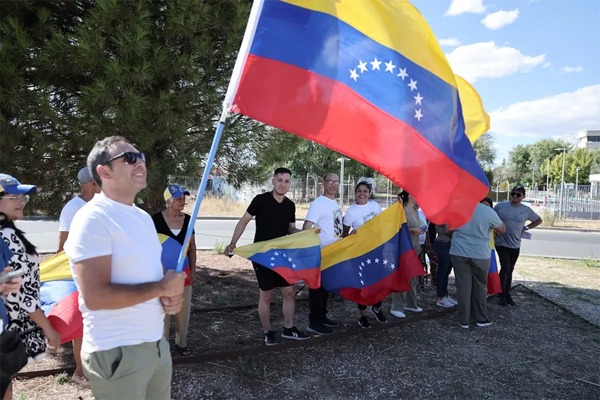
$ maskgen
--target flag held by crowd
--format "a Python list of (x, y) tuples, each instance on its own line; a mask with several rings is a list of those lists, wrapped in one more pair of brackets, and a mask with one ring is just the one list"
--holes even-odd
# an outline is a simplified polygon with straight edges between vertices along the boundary
[[(407, 0), (343, 0), (331, 1), (309, 0), (256, 0), (254, 5), (225, 101), (230, 110), (319, 143), (373, 168), (413, 194), (430, 220), (456, 227), (468, 222), (476, 203), (488, 192), (488, 182), (476, 159), (472, 146), (465, 133), (464, 107), (470, 107), (470, 99), (481, 100), (476, 96), (460, 95), (457, 81), (435, 37), (420, 13)], [(482, 131), (475, 126), (473, 133)]]
[(415, 276), (422, 275), (424, 270), (412, 246), (403, 207), (399, 203), (395, 203), (384, 211), (358, 229), (356, 233), (323, 248), (322, 253), (322, 283), (324, 288), (348, 300), (365, 305), (372, 305), (382, 300), (392, 292), (404, 292), (411, 289), (409, 279)]
[(495, 250), (493, 248), (491, 251), (490, 268), (488, 272), (487, 281), (487, 291), (489, 295), (497, 294), (502, 292), (501, 283), (498, 270)]
[(255, 243), (233, 249), (234, 253), (273, 270), (283, 277), (290, 285), (302, 280), (311, 288), (315, 289), (320, 287), (321, 283), (320, 269), (321, 259), (321, 251), (318, 234), (312, 229), (270, 240)]

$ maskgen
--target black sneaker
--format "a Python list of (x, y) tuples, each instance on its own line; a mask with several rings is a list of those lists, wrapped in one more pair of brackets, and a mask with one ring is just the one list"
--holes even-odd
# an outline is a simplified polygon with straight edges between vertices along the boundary
[(483, 321), (477, 321), (476, 324), (479, 327), (486, 327), (492, 325), (492, 322), (490, 320), (487, 320)]
[(274, 330), (270, 330), (264, 334), (264, 341), (267, 346), (275, 345), (279, 343), (279, 341)]
[(307, 331), (318, 335), (323, 335), (330, 334), (334, 333), (334, 329), (323, 324), (309, 324), (307, 328)]
[(358, 321), (358, 325), (362, 328), (365, 329), (371, 328), (371, 324), (366, 316), (361, 316)]
[(516, 305), (512, 298), (513, 297), (509, 295), (509, 297), (508, 295), (506, 302), (507, 300), (508, 305), (513, 306), (515, 306)]
[(299, 330), (294, 326), (291, 328), (284, 328), (283, 332), (282, 337), (286, 339), (297, 340), (303, 340), (308, 339), (311, 337), (310, 336), (303, 332)]
[(386, 323), (387, 321), (387, 319), (380, 308), (378, 309), (372, 306), (369, 307), (369, 308), (371, 312), (375, 315), (376, 318), (379, 323)]
[(327, 327), (333, 328), (337, 328), (339, 327), (339, 323), (333, 320), (332, 320), (325, 316), (323, 319), (323, 325), (325, 325)]
[(501, 306), (506, 307), (508, 304), (507, 300), (503, 297), (499, 297), (498, 304)]

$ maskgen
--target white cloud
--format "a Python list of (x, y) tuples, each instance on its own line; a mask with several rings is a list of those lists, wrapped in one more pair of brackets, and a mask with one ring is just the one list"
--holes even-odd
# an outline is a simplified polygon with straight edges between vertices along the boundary
[(458, 46), (462, 45), (462, 44), (459, 39), (455, 38), (447, 38), (443, 39), (440, 39), (439, 42), (441, 46), (457, 47)]
[(578, 73), (583, 71), (583, 67), (579, 66), (576, 67), (566, 66), (561, 68), (560, 67), (560, 71), (566, 73)]
[(543, 68), (546, 69), (551, 67), (552, 65), (552, 63), (550, 62), (546, 62), (543, 64)]
[(472, 83), (481, 78), (499, 78), (519, 73), (528, 72), (537, 66), (543, 63), (545, 58), (544, 54), (536, 56), (527, 56), (523, 54), (517, 49), (509, 47), (499, 47), (492, 41), (490, 42), (481, 42), (456, 48), (451, 52), (446, 55), (454, 72)]
[(450, 6), (445, 15), (452, 16), (459, 15), (465, 13), (471, 13), (480, 14), (485, 12), (486, 8), (483, 4), (483, 0), (453, 0)]
[(489, 29), (496, 30), (501, 28), (514, 22), (518, 18), (519, 14), (519, 9), (514, 9), (516, 10), (508, 11), (500, 10), (500, 11), (486, 15), (481, 21), (484, 26)]
[(490, 113), (491, 123), (491, 133), (511, 137), (530, 137), (540, 139), (550, 137), (563, 137), (567, 134), (586, 129), (600, 129), (600, 84), (585, 87), (578, 89), (573, 92), (562, 93), (535, 100), (527, 101), (513, 104), (505, 108), (501, 108)]

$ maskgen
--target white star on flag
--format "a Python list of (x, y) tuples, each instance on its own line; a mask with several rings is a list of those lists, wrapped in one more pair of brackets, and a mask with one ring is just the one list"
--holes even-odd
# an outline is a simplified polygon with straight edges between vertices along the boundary
[(421, 93), (417, 93), (417, 96), (414, 97), (415, 101), (415, 104), (420, 105), (422, 104), (422, 100), (425, 99), (419, 94)]
[(366, 260), (367, 264), (371, 264), (371, 260), (369, 259)]
[(356, 69), (352, 69), (351, 71), (350, 69), (350, 78), (354, 80), (356, 82), (359, 76), (356, 71)]
[(397, 75), (398, 76), (404, 81), (405, 78), (409, 76), (408, 75), (406, 71), (406, 68), (402, 69), (403, 68), (399, 68), (399, 72), (400, 71)]
[(358, 64), (357, 68), (360, 69), (361, 73), (368, 71), (367, 64), (367, 62), (363, 62), (362, 60), (359, 60), (359, 66)]
[(376, 57), (375, 57), (374, 61), (370, 62), (370, 63), (372, 66), (372, 70), (380, 70), (380, 67), (381, 61), (378, 61)]
[(379, 263), (379, 258), (375, 258), (374, 262), (375, 260), (375, 263)]
[(385, 63), (386, 67), (385, 72), (388, 72), (393, 73), (393, 71), (396, 67), (391, 60), (387, 63)]
[(421, 109), (417, 109), (416, 111), (415, 109), (415, 117), (420, 123), (420, 119), (424, 116), (423, 115), (421, 111)]
[(417, 81), (415, 81), (412, 79), (411, 79), (409, 84), (408, 85), (411, 89), (411, 93), (413, 90), (417, 90)]

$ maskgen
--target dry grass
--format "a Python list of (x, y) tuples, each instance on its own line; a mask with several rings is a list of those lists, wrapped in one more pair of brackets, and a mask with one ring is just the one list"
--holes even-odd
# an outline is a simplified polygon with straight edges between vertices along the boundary
[[(208, 216), (241, 217), (245, 212), (248, 206), (249, 205), (242, 201), (234, 201), (228, 198), (205, 197), (202, 201), (198, 216), (204, 217)], [(296, 203), (296, 218), (304, 218), (308, 210), (308, 203)], [(184, 212), (191, 214), (195, 203), (190, 199), (185, 207)]]
[[(553, 398), (569, 399), (598, 398), (599, 376), (600, 329), (577, 318), (523, 289), (516, 289), (514, 295), (518, 307), (500, 307), (493, 299), (489, 304), (489, 313), (495, 324), (488, 328), (459, 329), (456, 313), (411, 323), (412, 315), (406, 319), (409, 323), (383, 330), (363, 331), (356, 325), (356, 305), (335, 297), (330, 300), (329, 315), (343, 324), (341, 329), (359, 333), (341, 340), (328, 342), (308, 342), (309, 347), (174, 367), (173, 397), (177, 399), (248, 399), (271, 398), (307, 399), (474, 398), (488, 399)], [(522, 283), (588, 320), (600, 325), (600, 266), (598, 262), (521, 257), (515, 271), (515, 283)], [(199, 279), (194, 289), (193, 305), (199, 308), (208, 308), (255, 304), (258, 292), (250, 263), (238, 257), (230, 258), (204, 251), (198, 253)], [(188, 345), (198, 355), (262, 345), (256, 307), (234, 310), (193, 313)], [(92, 399), (91, 393), (69, 382), (63, 383), (51, 377), (15, 381), (15, 399)], [(54, 357), (34, 367), (50, 368), (73, 363), (68, 350), (63, 348)], [(420, 305), (427, 312), (436, 311), (434, 289), (428, 285), (420, 295)], [(273, 327), (281, 332), (282, 318), (280, 293), (274, 290)], [(306, 328), (308, 303), (300, 300), (297, 304), (296, 323), (300, 328)], [(384, 302), (384, 312), (389, 313), (389, 299)], [(452, 283), (449, 288), (452, 295), (455, 289)]]

